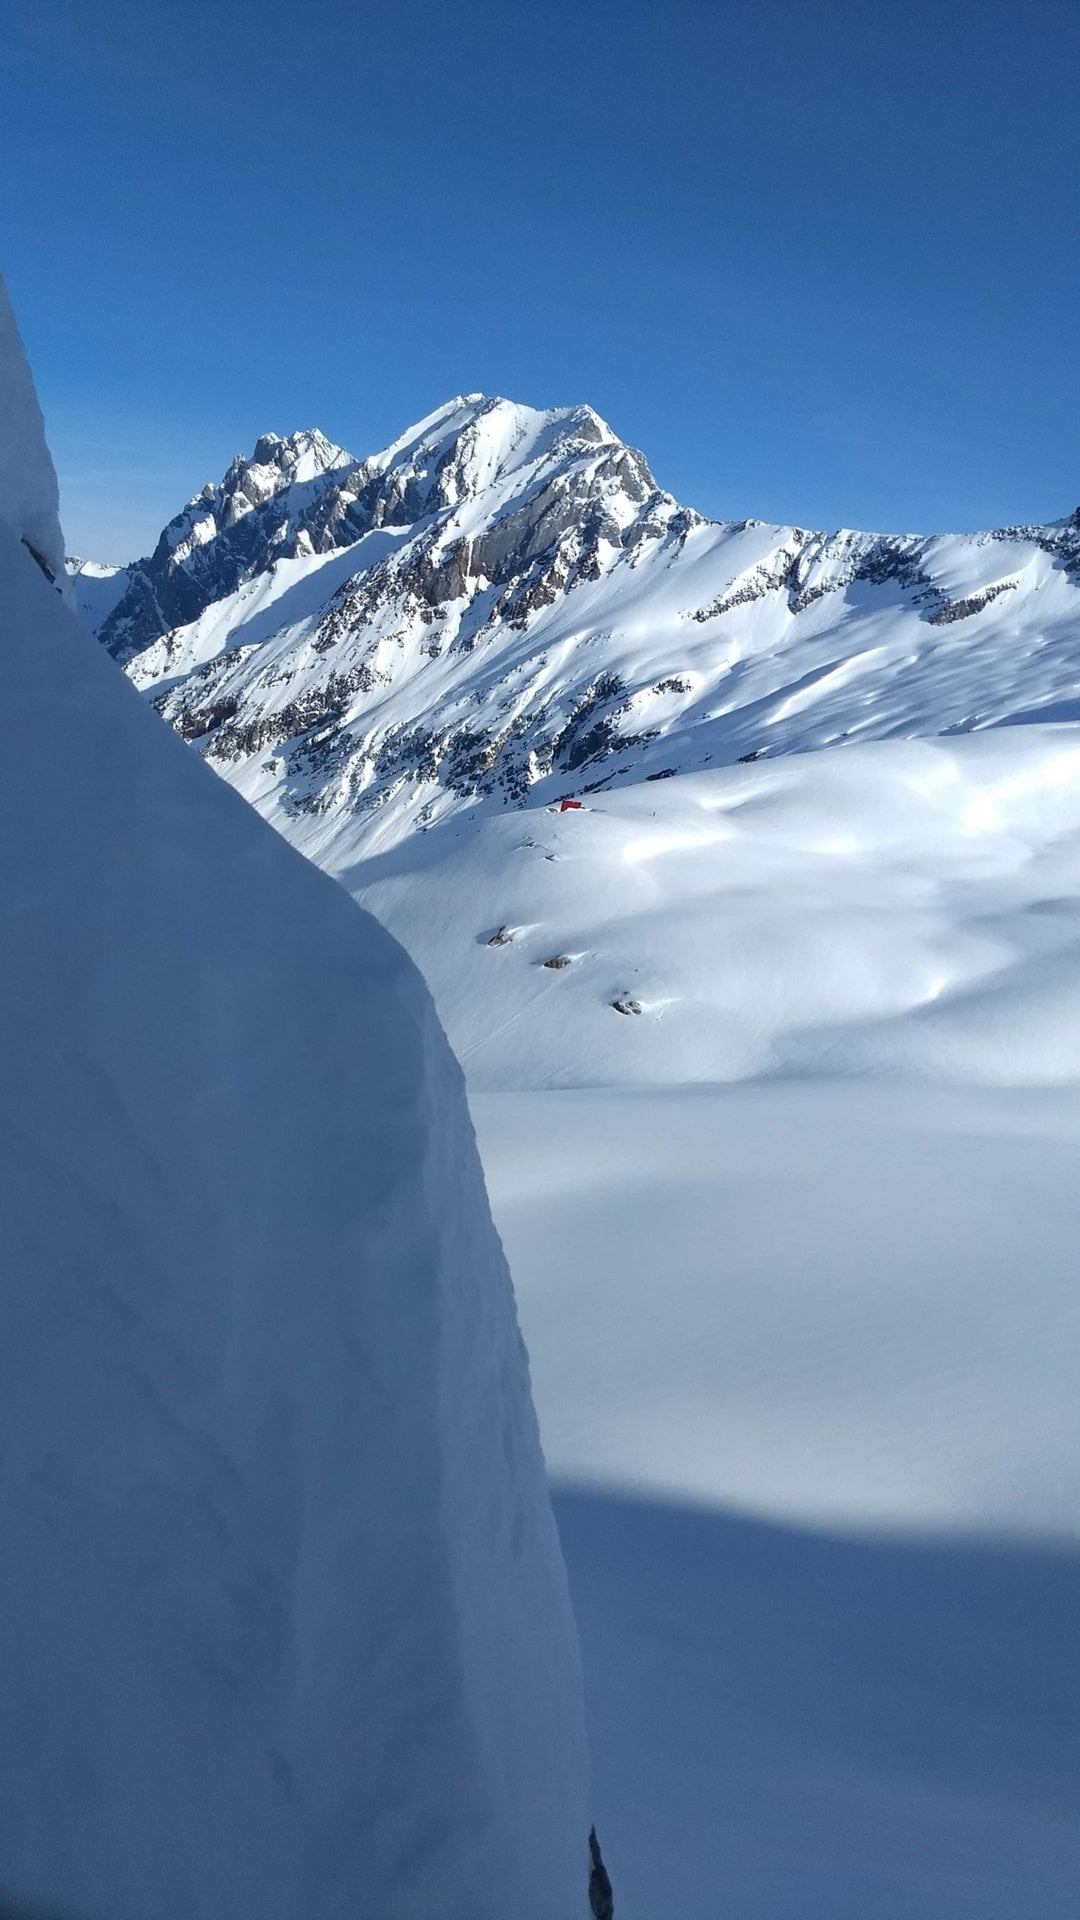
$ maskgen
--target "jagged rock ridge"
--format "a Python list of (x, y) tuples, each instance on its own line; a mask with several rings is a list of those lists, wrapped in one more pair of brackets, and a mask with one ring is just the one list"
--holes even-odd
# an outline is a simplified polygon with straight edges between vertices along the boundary
[(315, 432), (265, 437), (168, 525), (153, 555), (128, 570), (125, 591), (98, 626), (99, 636), (179, 732), (301, 843), (344, 830), (361, 848), (475, 803), (520, 804), (528, 795), (657, 774), (852, 737), (972, 728), (1061, 704), (1080, 680), (1080, 519), (966, 536), (887, 535), (708, 521), (659, 489), (645, 461), (587, 407), (542, 412), (473, 394), (447, 403), (381, 452), (359, 461)]

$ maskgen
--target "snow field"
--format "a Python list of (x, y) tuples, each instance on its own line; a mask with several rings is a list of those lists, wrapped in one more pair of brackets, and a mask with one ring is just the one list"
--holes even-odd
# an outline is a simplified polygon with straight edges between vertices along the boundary
[[(371, 861), (347, 865), (348, 835), (324, 847), (323, 859), (408, 945), (428, 979), (471, 1084), (479, 1088), (714, 1083), (783, 1074), (897, 1073), (975, 1085), (1055, 1085), (1080, 1077), (1080, 729), (1008, 729), (966, 738), (873, 744), (587, 795), (582, 813), (534, 809), (435, 830)], [(611, 1002), (628, 994), (643, 1007), (640, 1019), (620, 1019)], [(572, 966), (552, 972), (543, 961), (569, 955)]]
[[(515, 1279), (585, 1649), (601, 1833), (627, 1920), (678, 1910), (700, 1920), (1018, 1920), (1060, 1920), (1079, 1880), (1080, 1703), (1075, 1680), (1080, 1444), (1080, 1303), (1076, 1283), (1080, 1052), (1080, 729), (1065, 725), (839, 749), (588, 795), (582, 814), (538, 809), (437, 829), (341, 875), (402, 935), (426, 972), (467, 1069), (492, 1203)], [(643, 1012), (620, 1017), (610, 1001), (630, 991)]]

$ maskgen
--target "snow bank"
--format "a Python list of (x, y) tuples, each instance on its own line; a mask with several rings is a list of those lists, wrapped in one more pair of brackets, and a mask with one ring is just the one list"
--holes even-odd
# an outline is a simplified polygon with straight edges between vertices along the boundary
[(52, 460), (46, 444), (40, 408), (6, 292), (0, 280), (0, 519), (45, 562), (57, 585), (68, 595), (63, 539), (60, 528), (58, 487)]
[(577, 1650), (506, 1267), (492, 1226), (458, 1072), (419, 976), (391, 938), (270, 831), (157, 720), (78, 626), (19, 541), (25, 534), (57, 558), (54, 485), (32, 393), (5, 311), (0, 385), (18, 425), (4, 452), (0, 568), (6, 671), (0, 805), (5, 823), (0, 946), (0, 1137), (6, 1176), (0, 1208), (0, 1517), (6, 1556), (0, 1607), (0, 1821), (3, 1892), (57, 1910), (122, 1920), (564, 1920), (585, 1910), (586, 1786)]

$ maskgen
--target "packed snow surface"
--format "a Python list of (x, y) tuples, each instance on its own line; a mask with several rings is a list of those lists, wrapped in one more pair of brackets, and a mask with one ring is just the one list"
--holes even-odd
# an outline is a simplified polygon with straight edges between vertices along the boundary
[(350, 867), (342, 838), (340, 874), (408, 943), (428, 976), (469, 1075), (489, 1187), (518, 1290), (585, 1645), (601, 1827), (625, 1914), (792, 1920), (1058, 1920), (1079, 1880), (1080, 1707), (1075, 1660), (1080, 1598), (1080, 1295), (1076, 1289), (1080, 1073), (1080, 728), (1064, 725), (837, 749), (586, 795), (580, 812), (537, 807), (443, 826)]
[(0, 589), (5, 667), (2, 811), (0, 1331), (3, 1575), (0, 1616), (0, 1886), (27, 1909), (126, 1920), (507, 1920), (564, 1920), (585, 1910), (587, 1800), (578, 1655), (508, 1275), (492, 1225), (457, 1068), (418, 974), (388, 934), (274, 835), (156, 719), (69, 614), (22, 543), (27, 529), (52, 552), (51, 483), (30, 386), (7, 341), (0, 380), (21, 436), (0, 484)]

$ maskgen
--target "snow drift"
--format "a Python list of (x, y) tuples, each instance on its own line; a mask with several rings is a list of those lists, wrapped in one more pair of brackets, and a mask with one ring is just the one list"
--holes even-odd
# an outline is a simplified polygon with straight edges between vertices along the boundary
[(7, 666), (0, 804), (5, 825), (0, 1000), (4, 1185), (0, 1208), (0, 1500), (6, 1563), (0, 1603), (0, 1883), (8, 1896), (109, 1920), (337, 1920), (565, 1920), (584, 1911), (588, 1822), (577, 1650), (507, 1272), (491, 1222), (458, 1072), (419, 976), (390, 936), (274, 835), (157, 720), (70, 615), (23, 543), (51, 562), (60, 551), (52, 470), (13, 324), (0, 308), (0, 601)]

